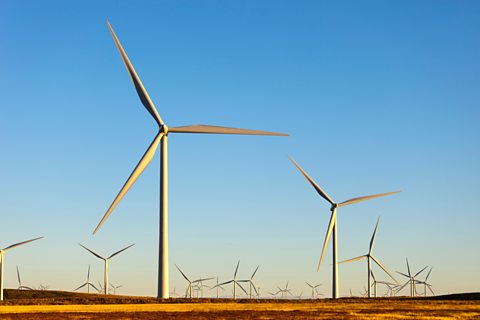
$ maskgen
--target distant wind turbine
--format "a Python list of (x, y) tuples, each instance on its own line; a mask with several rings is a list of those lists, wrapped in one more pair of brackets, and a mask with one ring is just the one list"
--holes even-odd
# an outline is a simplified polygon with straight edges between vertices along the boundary
[(242, 129), (205, 125), (196, 125), (177, 127), (168, 127), (163, 121), (156, 109), (141, 81), (127, 55), (109, 23), (107, 22), (108, 26), (139, 97), (144, 106), (157, 123), (158, 127), (158, 131), (147, 150), (135, 168), (93, 232), (95, 234), (130, 188), (142, 173), (151, 161), (161, 141), (160, 168), (160, 226), (159, 247), (158, 286), (157, 297), (165, 299), (169, 297), (168, 242), (168, 181), (167, 138), (169, 133), (190, 133), (213, 134), (265, 135), (274, 136), (286, 136), (286, 134), (253, 130)]
[(406, 259), (406, 260), (408, 275), (404, 273), (397, 271), (399, 274), (407, 278), (408, 278), (407, 282), (399, 288), (397, 289), (396, 293), (400, 292), (408, 283), (410, 286), (410, 294), (413, 298), (414, 297), (416, 293), (416, 289), (415, 285), (416, 281), (415, 278), (423, 272), (427, 267), (427, 265), (413, 276), (411, 275), (408, 259)]
[(258, 292), (255, 285), (253, 281), (253, 279), (256, 273), (259, 268), (259, 264), (251, 276), (250, 279), (243, 280), (239, 280), (238, 282), (243, 283), (248, 283), (249, 285), (249, 299), (252, 299), (252, 286), (254, 290), (257, 296), (258, 296)]
[(38, 240), (43, 238), (44, 237), (40, 237), (21, 242), (8, 246), (3, 249), (0, 249), (0, 301), (3, 301), (4, 298), (3, 293), (3, 285), (4, 287), (3, 280), (3, 272), (4, 268), (5, 254), (7, 251), (22, 245)]
[(427, 287), (434, 297), (435, 294), (432, 289), (432, 285), (427, 282), (428, 279), (433, 268), (430, 268), (430, 269), (424, 281), (415, 280), (417, 284), (424, 285), (424, 295), (426, 298), (427, 294)]
[(222, 286), (228, 284), (233, 283), (233, 298), (235, 301), (236, 297), (236, 289), (237, 285), (246, 295), (248, 295), (247, 291), (242, 287), (240, 283), (237, 279), (237, 274), (239, 266), (240, 260), (239, 260), (236, 267), (234, 274), (233, 279), (217, 285), (213, 288), (220, 286)]
[(177, 269), (188, 283), (187, 289), (186, 291), (185, 298), (192, 298), (192, 294), (193, 286), (198, 283), (201, 283), (202, 281), (206, 281), (214, 279), (213, 277), (211, 278), (201, 278), (193, 281), (188, 278), (185, 273), (181, 270), (179, 266), (175, 264), (175, 266)]
[(332, 286), (332, 298), (339, 298), (338, 277), (337, 243), (337, 208), (360, 202), (380, 197), (391, 195), (401, 191), (396, 191), (353, 198), (339, 203), (335, 203), (320, 186), (316, 184), (314, 180), (297, 164), (294, 159), (290, 157), (290, 159), (297, 168), (309, 182), (321, 197), (323, 198), (331, 204), (331, 216), (323, 246), (317, 269), (319, 271), (322, 260), (331, 235), (333, 234), (333, 240), (332, 244), (333, 248), (333, 263)]
[(90, 287), (94, 288), (98, 293), (99, 291), (99, 290), (94, 284), (90, 282), (90, 265), (88, 266), (87, 277), (86, 282), (80, 286), (73, 290), (76, 291), (77, 291), (86, 286), (87, 288), (87, 293), (90, 293)]
[(116, 286), (111, 283), (110, 284), (110, 285), (113, 290), (113, 295), (116, 295), (116, 290), (124, 286), (122, 285), (118, 285)]
[[(368, 297), (371, 298), (371, 286), (372, 288), (371, 279), (373, 274), (371, 266), (371, 259), (396, 282), (398, 283), (396, 279), (393, 276), (381, 262), (372, 255), (373, 248), (380, 219), (380, 217), (378, 217), (376, 225), (370, 242), (369, 249), (368, 253), (364, 255), (354, 258), (340, 262), (339, 264), (352, 262), (357, 261), (363, 259), (367, 259), (367, 263), (368, 293)], [(376, 291), (376, 286), (375, 289)]]
[(101, 256), (85, 246), (82, 245), (82, 244), (78, 244), (92, 254), (98, 258), (104, 261), (104, 283), (102, 287), (105, 295), (109, 294), (108, 293), (108, 283), (109, 285), (108, 278), (108, 272), (109, 260), (113, 258), (115, 256), (128, 249), (134, 245), (135, 244), (132, 244), (114, 253), (108, 257), (106, 258), (102, 256)]
[(322, 285), (322, 284), (313, 285), (309, 284), (311, 283), (305, 282), (311, 289), (311, 296), (313, 300), (316, 296), (315, 297), (316, 290), (318, 287)]
[(20, 274), (18, 266), (16, 267), (17, 273), (17, 277), (19, 285), (18, 290), (34, 290), (30, 287), (22, 285)]
[(277, 287), (279, 291), (276, 293), (281, 293), (281, 297), (283, 298), (287, 298), (289, 293), (292, 297), (293, 295), (290, 289), (288, 287), (289, 283), (288, 280), (284, 289), (283, 289), (277, 286)]

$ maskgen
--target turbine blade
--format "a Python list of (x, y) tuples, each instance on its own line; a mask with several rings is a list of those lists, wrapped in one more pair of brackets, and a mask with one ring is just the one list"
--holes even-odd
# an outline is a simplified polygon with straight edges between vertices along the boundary
[(380, 219), (380, 217), (378, 217), (377, 222), (375, 227), (374, 232), (371, 239), (369, 249), (369, 256), (372, 252), (374, 243), (376, 236), (376, 234), (378, 227)]
[(235, 280), (238, 271), (240, 260), (239, 260), (236, 267), (234, 274), (234, 278)]
[(96, 233), (106, 220), (113, 210), (131, 187), (142, 173), (151, 161), (157, 149), (159, 143), (164, 134), (160, 131), (156, 136), (139, 162), (125, 183), (120, 191), (95, 229), (93, 233), (94, 234)]
[(411, 274), (409, 266), (408, 259), (406, 258), (407, 269), (408, 271), (408, 276), (411, 277)]
[(191, 282), (188, 278), (179, 267), (175, 264), (175, 266), (185, 279), (186, 280), (190, 283), (191, 283)]
[(231, 280), (226, 282), (225, 282), (217, 285), (212, 288), (214, 288), (222, 286), (230, 283), (234, 281), (235, 280)]
[(252, 286), (254, 290), (256, 295), (258, 296), (258, 292), (255, 285), (251, 280), (250, 283), (251, 281), (251, 286)]
[(84, 249), (88, 251), (92, 254), (100, 259), (105, 260), (105, 258), (96, 253), (88, 248), (79, 243), (80, 246), (84, 248)]
[(346, 260), (339, 262), (339, 264), (348, 263), (360, 260), (368, 257), (368, 255), (364, 255), (357, 257), (347, 260)]
[(396, 290), (396, 293), (400, 292), (408, 283), (409, 285), (409, 281), (406, 282), (406, 283), (402, 285), (399, 289)]
[(332, 213), (329, 224), (324, 242), (321, 254), (317, 268), (317, 273), (320, 269), (320, 266), (324, 256), (328, 242), (332, 232), (336, 219), (336, 214), (337, 210), (335, 208), (332, 212)]
[(372, 269), (371, 271), (370, 269), (370, 273), (375, 283), (377, 282)]
[(392, 192), (383, 193), (379, 194), (375, 194), (366, 196), (358, 197), (350, 199), (338, 204), (339, 208), (340, 207), (356, 203), (372, 199), (386, 196), (398, 193), (401, 191), (394, 191)]
[(194, 283), (206, 281), (214, 279), (213, 277), (209, 278), (203, 278), (192, 281), (192, 283)]
[(135, 245), (133, 244), (130, 245), (116, 252), (108, 257), (107, 259), (110, 259), (117, 255)]
[(409, 278), (411, 277), (401, 272), (397, 271), (396, 270), (397, 273), (407, 278)]
[(18, 266), (16, 267), (17, 271), (17, 275), (19, 286), (21, 286), (21, 282), (19, 270)]
[(318, 185), (315, 182), (297, 163), (292, 157), (289, 157), (289, 158), (292, 162), (303, 175), (310, 183), (321, 197), (322, 197), (326, 200), (332, 205), (334, 204), (333, 200), (329, 197), (327, 193)]
[(371, 256), (371, 257), (377, 265), (385, 271), (390, 277), (391, 278), (398, 284), (398, 281), (397, 281), (386, 267), (382, 265), (380, 261), (375, 258), (376, 257)]
[(36, 238), (21, 242), (11, 245), (3, 249), (3, 251), (6, 251), (22, 245), (38, 240), (44, 238), (42, 237), (38, 237)]
[(235, 284), (239, 286), (246, 295), (248, 295), (247, 291), (240, 285), (241, 284), (236, 281), (233, 282), (236, 282), (234, 284), (235, 286)]
[(82, 285), (75, 289), (73, 290), (76, 291), (77, 291), (82, 288), (86, 286), (88, 284), (86, 283)]
[(425, 283), (427, 281), (431, 272), (433, 268), (434, 267), (431, 267), (425, 279)]
[(136, 72), (128, 57), (121, 44), (108, 21), (107, 22), (108, 27), (114, 39), (116, 45), (119, 51), (123, 61), (132, 80), (138, 95), (142, 103), (147, 110), (152, 116), (160, 127), (164, 124), (148, 94)]
[(89, 282), (90, 272), (90, 264), (88, 268), (87, 278), (87, 282)]
[(90, 287), (91, 285), (95, 290), (99, 291), (99, 290), (93, 283), (89, 283)]
[(259, 265), (258, 265), (251, 277), (250, 279), (251, 281), (254, 277), (259, 268)]
[(200, 124), (185, 126), (177, 127), (169, 127), (169, 132), (180, 133), (189, 133), (212, 134), (225, 134), (248, 135), (256, 135), (279, 136), (288, 136), (288, 134), (273, 132), (255, 130), (235, 128), (227, 127), (206, 125)]
[(431, 285), (428, 285), (427, 283), (427, 288), (429, 289), (433, 296), (434, 295), (435, 295), (434, 291), (432, 290)]
[(425, 267), (415, 274), (413, 277), (414, 279), (416, 277), (420, 274), (426, 269), (427, 269), (428, 266), (425, 266)]
[(310, 284), (308, 282), (304, 282), (311, 288), (314, 289), (314, 287)]

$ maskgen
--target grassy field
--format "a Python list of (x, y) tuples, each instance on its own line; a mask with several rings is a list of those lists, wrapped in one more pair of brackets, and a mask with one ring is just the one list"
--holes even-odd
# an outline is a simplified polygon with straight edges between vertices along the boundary
[(158, 300), (153, 298), (92, 295), (53, 291), (24, 291), (8, 290), (8, 299), (0, 304), (0, 319), (374, 319), (480, 319), (480, 294), (457, 295), (438, 297), (427, 299), (423, 298), (365, 299), (355, 298), (311, 300), (239, 300), (235, 301), (224, 299), (199, 299), (195, 300), (175, 299), (167, 302)]

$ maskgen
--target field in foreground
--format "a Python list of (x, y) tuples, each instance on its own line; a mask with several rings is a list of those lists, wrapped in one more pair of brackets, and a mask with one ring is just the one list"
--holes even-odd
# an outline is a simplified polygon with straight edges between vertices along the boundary
[(167, 302), (151, 298), (90, 295), (55, 291), (35, 292), (18, 292), (14, 290), (9, 290), (10, 299), (0, 304), (0, 319), (163, 319), (373, 319), (480, 319), (480, 294), (456, 295), (437, 297), (428, 299), (422, 298), (367, 299), (353, 298), (334, 300), (327, 299), (317, 300), (238, 300), (234, 302), (230, 300), (216, 300), (203, 299), (192, 301), (177, 299)]

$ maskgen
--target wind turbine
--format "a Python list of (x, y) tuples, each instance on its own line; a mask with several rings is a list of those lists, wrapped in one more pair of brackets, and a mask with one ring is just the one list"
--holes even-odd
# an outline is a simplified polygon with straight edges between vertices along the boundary
[(135, 244), (132, 244), (114, 253), (108, 257), (107, 258), (103, 257), (86, 247), (81, 244), (78, 244), (82, 247), (98, 258), (104, 261), (104, 283), (102, 287), (105, 295), (109, 294), (108, 293), (108, 283), (109, 285), (108, 278), (108, 270), (109, 260), (115, 256), (128, 249), (134, 245)]
[[(368, 293), (368, 297), (371, 298), (371, 286), (372, 288), (371, 279), (373, 276), (371, 265), (371, 259), (382, 269), (398, 284), (397, 280), (393, 276), (387, 269), (387, 268), (383, 266), (381, 262), (372, 255), (373, 248), (380, 219), (380, 217), (378, 217), (376, 225), (370, 242), (369, 249), (368, 253), (364, 255), (354, 258), (340, 262), (339, 264), (352, 262), (360, 260), (365, 258), (367, 261)], [(375, 287), (375, 298), (376, 296), (376, 285)]]
[(211, 278), (202, 278), (192, 281), (188, 278), (182, 270), (175, 264), (175, 266), (188, 283), (185, 298), (192, 298), (192, 295), (193, 285), (200, 282), (214, 279), (213, 277)]
[(38, 240), (43, 238), (44, 237), (39, 237), (33, 239), (21, 242), (8, 246), (3, 249), (0, 249), (0, 301), (3, 301), (3, 272), (4, 266), (5, 254), (7, 251), (22, 245)]
[(415, 283), (416, 282), (415, 278), (423, 272), (427, 267), (427, 265), (413, 276), (411, 275), (408, 259), (406, 259), (406, 260), (408, 275), (404, 273), (396, 271), (398, 272), (399, 274), (407, 278), (408, 278), (407, 282), (403, 285), (396, 291), (397, 293), (401, 291), (407, 284), (410, 284), (410, 294), (413, 298), (415, 295), (415, 290), (416, 292)]
[(286, 136), (286, 134), (253, 130), (240, 129), (206, 125), (196, 125), (177, 127), (168, 127), (163, 121), (156, 109), (141, 81), (122, 46), (109, 23), (107, 22), (109, 28), (122, 59), (132, 80), (138, 95), (143, 105), (154, 119), (158, 126), (158, 131), (150, 145), (114, 200), (93, 232), (95, 234), (130, 188), (142, 173), (151, 161), (161, 141), (160, 166), (160, 222), (158, 280), (158, 286), (157, 297), (165, 299), (169, 297), (168, 243), (168, 149), (168, 133), (190, 133), (213, 134), (267, 135), (274, 136)]
[(87, 293), (90, 293), (90, 287), (92, 287), (98, 292), (100, 291), (94, 284), (90, 282), (90, 265), (89, 265), (87, 274), (87, 278), (86, 282), (74, 290), (75, 291), (77, 291), (82, 288), (86, 286), (87, 288)]
[(283, 289), (277, 286), (277, 288), (280, 290), (276, 293), (281, 293), (281, 297), (284, 298), (288, 297), (288, 295), (289, 293), (292, 297), (293, 295), (288, 287), (289, 282), (287, 281), (285, 288)]
[(237, 286), (240, 287), (245, 294), (248, 295), (247, 291), (242, 287), (240, 283), (237, 279), (237, 274), (239, 266), (240, 260), (239, 260), (236, 267), (234, 274), (233, 279), (220, 284), (218, 284), (213, 288), (220, 286), (227, 285), (225, 284), (233, 283), (233, 298), (235, 301), (236, 297), (236, 288)]
[(424, 286), (424, 295), (426, 298), (427, 294), (427, 288), (428, 288), (434, 297), (435, 294), (432, 289), (432, 285), (427, 282), (428, 279), (431, 272), (433, 268), (430, 268), (430, 269), (424, 281), (415, 280), (417, 284), (423, 284)]
[(258, 292), (255, 285), (253, 281), (253, 279), (256, 273), (259, 268), (259, 264), (251, 276), (250, 279), (242, 280), (237, 281), (240, 282), (249, 283), (249, 299), (252, 299), (252, 286), (255, 292), (257, 296), (258, 294)]
[(120, 285), (114, 286), (111, 282), (110, 285), (113, 290), (113, 295), (116, 295), (116, 290), (124, 286), (122, 285)]
[(317, 288), (323, 284), (311, 285), (310, 283), (306, 282), (305, 283), (311, 288), (312, 292), (311, 290), (312, 295), (312, 299), (316, 298), (315, 297), (315, 293)]
[(360, 202), (380, 197), (391, 195), (399, 192), (399, 191), (377, 194), (353, 198), (339, 203), (335, 203), (321, 187), (296, 163), (294, 159), (290, 157), (290, 159), (297, 168), (309, 182), (321, 197), (323, 198), (331, 204), (331, 216), (323, 246), (322, 251), (317, 268), (317, 272), (319, 271), (322, 260), (331, 235), (333, 234), (333, 239), (332, 244), (333, 250), (333, 262), (332, 285), (332, 298), (339, 298), (338, 279), (338, 271), (337, 248), (337, 208)]
[(219, 296), (219, 290), (220, 288), (223, 292), (225, 290), (222, 285), (221, 287), (219, 284), (219, 278), (217, 275), (216, 280), (216, 286), (215, 286), (210, 289), (216, 288), (216, 296), (218, 300)]
[(19, 285), (18, 290), (34, 290), (31, 287), (25, 286), (22, 285), (20, 274), (18, 266), (16, 267), (17, 273), (17, 277)]

